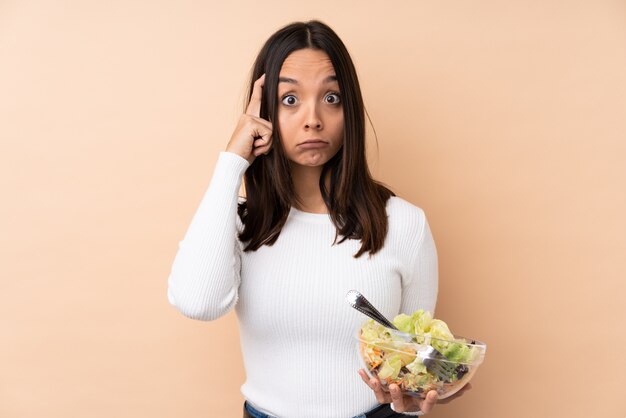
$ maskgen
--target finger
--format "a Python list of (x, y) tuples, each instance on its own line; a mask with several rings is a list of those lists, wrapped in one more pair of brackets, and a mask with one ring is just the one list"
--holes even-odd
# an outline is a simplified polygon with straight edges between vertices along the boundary
[(366, 373), (363, 369), (359, 369), (359, 371), (358, 372), (362, 380), (371, 388), (370, 383), (369, 377), (368, 377)]
[(271, 129), (267, 129), (265, 126), (259, 125), (255, 125), (251, 127), (250, 134), (252, 136), (253, 142), (261, 139), (262, 140), (266, 142), (268, 142), (270, 139), (273, 133)]
[(255, 156), (258, 156), (264, 154), (268, 154), (271, 148), (268, 146), (265, 146), (261, 147), (255, 148), (253, 152)]
[(265, 73), (261, 77), (254, 82), (251, 96), (250, 101), (246, 110), (246, 114), (258, 117), (260, 117), (260, 112), (262, 97), (262, 89), (264, 85), (265, 77)]
[(255, 148), (253, 152), (255, 156), (259, 156), (264, 154), (268, 154), (271, 148), (269, 146), (265, 146), (263, 147)]
[(374, 378), (370, 378), (363, 369), (359, 369), (359, 374), (361, 378), (374, 392), (378, 402), (383, 403), (380, 398), (376, 388), (376, 379)]
[(267, 142), (265, 138), (259, 138), (255, 140), (254, 139), (253, 147), (256, 149), (261, 147), (267, 144), (265, 143)]
[(372, 385), (376, 397), (378, 402), (382, 404), (383, 403), (389, 403), (390, 401), (383, 390), (382, 387), (381, 382), (375, 377), (373, 377), (370, 381)]
[(269, 121), (265, 119), (251, 115), (248, 115), (252, 120), (262, 125), (263, 125), (269, 129), (272, 129), (272, 123)]
[(258, 147), (256, 146), (261, 146), (266, 145), (271, 141), (272, 133), (273, 132), (261, 129), (256, 129), (253, 133), (253, 146)]
[(272, 132), (258, 132), (254, 134), (254, 138), (252, 142), (252, 150), (256, 156), (268, 152), (272, 144)]
[(438, 393), (434, 390), (432, 390), (427, 393), (426, 398), (422, 401), (420, 405), (420, 409), (425, 413), (426, 413), (430, 412), (436, 403), (438, 398)]
[(391, 397), (393, 404), (395, 412), (405, 412), (405, 408), (404, 398), (401, 391), (400, 387), (396, 384), (389, 385)]
[(359, 374), (364, 382), (374, 391), (376, 397), (378, 402), (382, 404), (383, 403), (390, 403), (390, 397), (382, 389), (380, 381), (375, 377), (370, 378), (363, 369), (359, 369)]
[(386, 394), (382, 388), (382, 385), (379, 379), (375, 376), (369, 379), (370, 385), (374, 392), (378, 402), (382, 404), (383, 403), (388, 403), (390, 402), (389, 395), (386, 395)]

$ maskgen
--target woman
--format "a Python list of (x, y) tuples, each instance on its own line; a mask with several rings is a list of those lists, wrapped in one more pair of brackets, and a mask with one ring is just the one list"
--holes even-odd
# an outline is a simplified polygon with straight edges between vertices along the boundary
[[(329, 27), (318, 21), (291, 24), (274, 33), (264, 45), (254, 64), (248, 104), (224, 152), (220, 154), (211, 182), (177, 252), (169, 279), (168, 298), (186, 317), (202, 320), (215, 320), (235, 308), (240, 326), (241, 346), (247, 378), (241, 389), (245, 398), (244, 417), (384, 417), (403, 416), (391, 410), (421, 414), (430, 411), (438, 394), (432, 390), (424, 401), (401, 395), (393, 384), (391, 394), (382, 391), (378, 380), (369, 378), (360, 367), (354, 334), (366, 318), (346, 304), (344, 297), (351, 288), (361, 291), (388, 317), (421, 309), (434, 311), (437, 291), (437, 257), (432, 237), (422, 210), (397, 197), (391, 191), (371, 178), (366, 162), (364, 108), (355, 68), (343, 43)], [(237, 198), (243, 176), (247, 199)]]

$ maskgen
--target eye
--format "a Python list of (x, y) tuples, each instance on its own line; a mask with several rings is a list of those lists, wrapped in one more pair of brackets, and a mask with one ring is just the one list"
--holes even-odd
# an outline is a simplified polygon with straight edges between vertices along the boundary
[(331, 93), (324, 97), (325, 102), (331, 104), (337, 104), (341, 101), (339, 93)]
[(285, 105), (290, 106), (294, 106), (297, 102), (297, 98), (293, 95), (287, 95), (282, 98), (282, 103)]

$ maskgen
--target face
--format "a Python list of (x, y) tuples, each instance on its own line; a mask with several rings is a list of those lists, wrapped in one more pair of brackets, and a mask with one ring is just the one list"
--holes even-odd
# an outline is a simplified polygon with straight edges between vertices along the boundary
[(343, 106), (334, 68), (327, 54), (323, 51), (310, 49), (302, 49), (293, 52), (284, 61), (279, 74), (278, 95), (278, 127), (287, 158), (294, 164), (314, 167), (321, 166), (331, 159), (342, 146), (344, 129)]

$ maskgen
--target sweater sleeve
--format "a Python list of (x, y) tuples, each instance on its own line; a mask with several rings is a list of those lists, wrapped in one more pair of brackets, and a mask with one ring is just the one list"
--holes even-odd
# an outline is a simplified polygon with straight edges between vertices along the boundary
[(438, 290), (438, 259), (435, 245), (429, 225), (423, 212), (420, 209), (421, 227), (421, 231), (417, 236), (416, 245), (412, 251), (411, 264), (407, 280), (403, 282), (401, 309), (400, 312), (407, 313), (411, 313), (418, 309), (429, 311), (434, 315)]
[(206, 321), (217, 319), (231, 310), (237, 302), (240, 279), (241, 255), (241, 245), (237, 236), (238, 230), (238, 217), (237, 212), (238, 194), (243, 174), (249, 165), (248, 161), (234, 153), (222, 152), (219, 156), (210, 184), (183, 238), (179, 243), (168, 280), (167, 296), (170, 304), (176, 307), (181, 313), (189, 318)]

